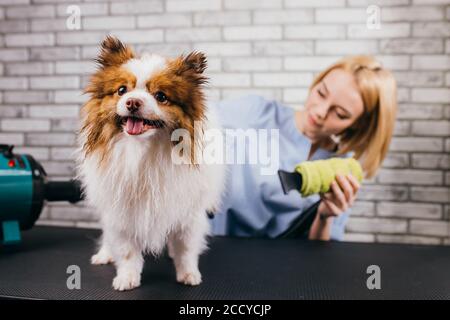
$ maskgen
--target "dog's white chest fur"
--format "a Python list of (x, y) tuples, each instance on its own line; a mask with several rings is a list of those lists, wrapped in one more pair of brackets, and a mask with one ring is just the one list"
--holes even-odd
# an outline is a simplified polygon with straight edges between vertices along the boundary
[(223, 168), (218, 165), (201, 165), (197, 168), (184, 164), (173, 164), (171, 157), (171, 144), (158, 141), (157, 136), (150, 140), (140, 140), (130, 136), (120, 135), (112, 143), (110, 159), (100, 167), (99, 163), (100, 159), (99, 154), (94, 153), (85, 158), (80, 164), (79, 173), (84, 186), (88, 202), (96, 208), (100, 214), (104, 231), (111, 230), (115, 233), (120, 232), (128, 241), (132, 241), (143, 251), (149, 251), (156, 254), (162, 250), (169, 234), (191, 223), (201, 215), (206, 215), (206, 210), (218, 207), (223, 185)]

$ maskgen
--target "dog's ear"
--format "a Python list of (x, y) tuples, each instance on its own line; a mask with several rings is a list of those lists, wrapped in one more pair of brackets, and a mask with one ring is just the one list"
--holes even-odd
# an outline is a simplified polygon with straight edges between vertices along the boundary
[(108, 35), (101, 44), (101, 50), (99, 55), (95, 61), (103, 68), (111, 66), (121, 65), (128, 60), (134, 58), (134, 54), (132, 50), (127, 46), (122, 43), (119, 39), (113, 36)]
[(201, 52), (194, 51), (183, 57), (181, 57), (182, 61), (182, 67), (180, 71), (183, 72), (188, 71), (192, 71), (198, 74), (202, 74), (205, 70), (207, 66), (207, 59), (205, 55)]
[(203, 74), (207, 66), (207, 60), (205, 55), (200, 52), (194, 51), (185, 56), (181, 56), (172, 61), (170, 65), (170, 69), (177, 75), (183, 77), (187, 81), (193, 84), (200, 86), (208, 82), (208, 78)]

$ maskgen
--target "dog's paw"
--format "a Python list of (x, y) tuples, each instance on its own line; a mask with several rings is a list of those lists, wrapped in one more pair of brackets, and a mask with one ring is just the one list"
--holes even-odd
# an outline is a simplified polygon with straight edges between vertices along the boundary
[(121, 291), (130, 290), (136, 288), (140, 286), (141, 278), (140, 274), (139, 273), (131, 272), (126, 272), (119, 274), (113, 279), (113, 283), (112, 285), (115, 290)]
[(112, 256), (104, 251), (100, 250), (99, 252), (91, 257), (91, 264), (96, 265), (103, 265), (108, 264), (113, 262), (113, 260)]
[(178, 282), (186, 285), (195, 286), (199, 285), (202, 281), (202, 277), (200, 272), (197, 270), (198, 271), (179, 273), (177, 273), (177, 280)]

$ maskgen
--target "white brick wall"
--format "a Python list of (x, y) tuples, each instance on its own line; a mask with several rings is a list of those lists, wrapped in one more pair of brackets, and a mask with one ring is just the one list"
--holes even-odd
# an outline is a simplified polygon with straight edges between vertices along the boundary
[[(15, 143), (19, 152), (30, 153), (42, 162), (52, 179), (66, 179), (73, 175), (73, 153), (80, 106), (87, 99), (81, 92), (95, 66), (92, 60), (97, 54), (99, 41), (110, 32), (135, 46), (138, 52), (153, 51), (172, 56), (195, 49), (208, 54), (211, 85), (208, 95), (211, 99), (222, 99), (252, 93), (279, 100), (294, 107), (301, 105), (307, 97), (307, 90), (315, 74), (342, 56), (350, 54), (374, 54), (395, 73), (399, 86), (399, 111), (395, 133), (387, 159), (377, 177), (365, 182), (353, 211), (345, 237), (349, 241), (418, 243), (423, 244), (450, 244), (450, 0), (150, 0), (146, 1), (106, 0), (79, 1), (37, 0), (0, 0), (0, 143)], [(93, 227), (97, 226), (95, 213), (84, 205), (50, 204), (43, 212), (40, 223)], [(79, 4), (82, 16), (80, 30), (70, 30), (66, 28), (67, 5)], [(381, 29), (372, 31), (366, 27), (367, 7), (373, 4), (380, 6)]]

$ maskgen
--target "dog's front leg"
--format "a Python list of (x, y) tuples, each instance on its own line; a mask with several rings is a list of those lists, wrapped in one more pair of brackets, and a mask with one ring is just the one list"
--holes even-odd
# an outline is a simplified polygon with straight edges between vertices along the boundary
[(114, 244), (111, 249), (116, 268), (117, 274), (113, 281), (113, 288), (120, 291), (129, 290), (140, 286), (142, 269), (143, 269), (144, 261), (141, 250), (129, 241), (124, 239), (115, 239)]
[(201, 284), (202, 277), (198, 267), (199, 256), (206, 247), (206, 240), (205, 238), (209, 229), (209, 225), (205, 214), (203, 213), (191, 222), (178, 230), (173, 232), (169, 238), (170, 244), (169, 243), (170, 252), (169, 254), (173, 259), (176, 270), (177, 281), (184, 284), (193, 286)]
[(107, 230), (103, 227), (103, 234), (99, 242), (99, 248), (98, 252), (91, 257), (91, 264), (96, 265), (101, 265), (108, 264), (113, 262), (112, 254), (109, 245), (107, 241), (107, 237), (105, 234)]

